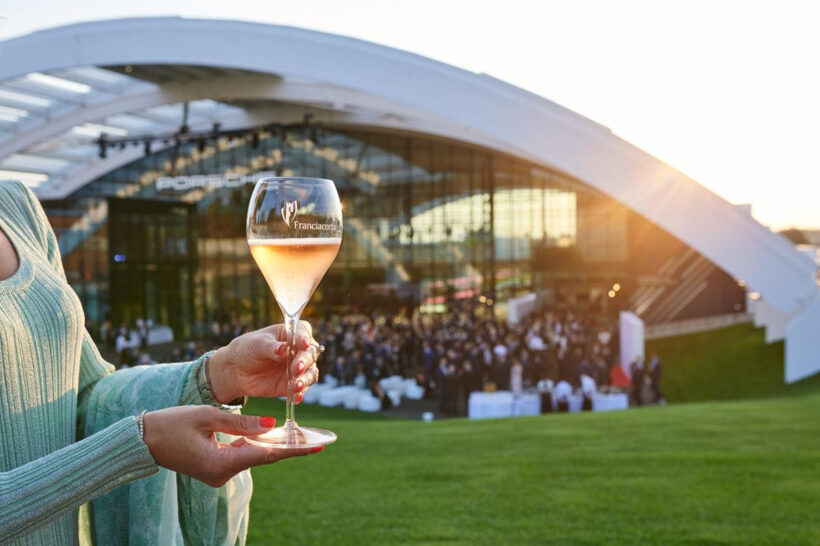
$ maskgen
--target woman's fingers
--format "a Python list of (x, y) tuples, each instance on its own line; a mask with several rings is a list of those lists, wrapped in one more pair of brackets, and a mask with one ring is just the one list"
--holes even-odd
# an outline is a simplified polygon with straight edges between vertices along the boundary
[(231, 342), (231, 346), (235, 348), (234, 355), (237, 358), (255, 361), (273, 359), (280, 360), (286, 357), (287, 353), (287, 343), (278, 339), (276, 335), (263, 330), (242, 336)]
[(304, 320), (300, 320), (296, 328), (297, 333), (301, 332), (308, 337), (312, 339), (312, 327), (310, 323)]
[(317, 453), (322, 450), (324, 446), (317, 448), (291, 449), (285, 449), (267, 448), (247, 443), (240, 446), (231, 446), (220, 450), (227, 461), (226, 463), (234, 474), (248, 468), (261, 465), (274, 463), (284, 459)]
[(220, 448), (233, 447), (240, 447), (249, 443), (247, 441), (244, 437), (240, 436), (231, 442), (226, 444), (224, 443), (220, 443)]
[(317, 382), (319, 375), (318, 368), (314, 365), (312, 365), (300, 375), (294, 378), (291, 383), (294, 394), (303, 394), (306, 389)]
[(311, 345), (317, 343), (313, 339), (311, 325), (305, 321), (299, 321), (295, 329), (295, 339), (294, 344), (297, 350), (302, 351), (308, 349)]
[(319, 373), (316, 364), (316, 357), (323, 351), (323, 347), (313, 342), (307, 349), (296, 356), (292, 362), (291, 371), (293, 378), (290, 385), (294, 396), (294, 403), (299, 404), (302, 400), (306, 389), (318, 381)]
[(303, 378), (305, 382), (305, 388), (315, 384), (318, 382), (319, 375), (319, 371), (317, 366), (314, 365), (303, 374)]
[[(318, 346), (312, 335), (312, 326), (306, 321), (299, 320), (295, 328), (294, 345), (297, 351), (303, 351), (312, 345)], [(287, 342), (287, 332), (284, 324), (276, 324), (259, 330), (262, 334), (273, 336), (274, 339), (281, 343)], [(285, 356), (283, 351), (282, 355), (277, 354), (277, 356)]]
[(209, 431), (225, 433), (242, 436), (252, 436), (264, 433), (275, 427), (275, 419), (271, 417), (261, 417), (246, 415), (242, 415), (230, 413), (213, 408), (214, 412), (209, 411), (207, 419), (203, 424)]
[[(308, 340), (312, 340), (312, 327), (309, 322), (300, 320), (295, 327), (294, 331), (297, 341), (306, 339)], [(271, 334), (281, 341), (286, 341), (287, 337), (287, 331), (284, 324), (275, 324), (259, 330), (267, 334)], [(305, 347), (308, 345), (301, 341), (301, 342)]]
[(238, 472), (252, 466), (275, 462), (284, 458), (317, 452), (317, 449), (279, 450), (254, 446), (241, 437), (229, 443), (217, 443), (214, 439), (213, 432), (222, 432), (242, 436), (254, 436), (266, 432), (275, 426), (274, 418), (239, 415), (225, 412), (209, 406), (180, 406), (146, 413), (144, 419), (144, 440), (157, 464), (174, 471), (186, 474), (214, 487), (222, 486)]
[(273, 346), (273, 350), (271, 356), (276, 359), (280, 359), (281, 360), (287, 357), (287, 341), (276, 341)]
[(304, 373), (307, 369), (315, 364), (319, 355), (324, 351), (323, 347), (314, 341), (304, 350), (296, 354), (291, 365), (291, 372), (294, 377), (297, 377)]

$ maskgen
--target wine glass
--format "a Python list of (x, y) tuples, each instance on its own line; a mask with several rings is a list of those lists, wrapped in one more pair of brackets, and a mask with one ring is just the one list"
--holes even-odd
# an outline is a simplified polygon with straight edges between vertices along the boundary
[(326, 430), (300, 426), (295, 422), (291, 367), (294, 354), (294, 329), (306, 304), (338, 253), (342, 235), (342, 210), (338, 194), (332, 181), (324, 179), (293, 177), (261, 178), (257, 183), (250, 200), (247, 219), (247, 236), (252, 256), (261, 270), (283, 314), (287, 332), (287, 385), (286, 420), (284, 425), (263, 434), (246, 439), (252, 443), (275, 448), (302, 448), (326, 445), (336, 440), (336, 434)]

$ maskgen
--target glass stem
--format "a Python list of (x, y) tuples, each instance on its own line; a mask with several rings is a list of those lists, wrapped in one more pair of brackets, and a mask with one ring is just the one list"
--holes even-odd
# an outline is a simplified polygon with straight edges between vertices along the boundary
[(287, 366), (286, 370), (287, 390), (286, 413), (286, 420), (285, 427), (292, 428), (296, 426), (295, 420), (292, 366), (295, 350), (295, 327), (299, 319), (299, 315), (292, 317), (284, 314), (287, 337)]

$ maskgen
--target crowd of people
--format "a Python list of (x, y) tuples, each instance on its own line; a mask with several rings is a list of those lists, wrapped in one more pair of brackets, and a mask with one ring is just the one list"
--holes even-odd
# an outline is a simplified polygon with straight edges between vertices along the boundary
[[(335, 377), (339, 384), (368, 388), (389, 407), (390, 400), (379, 386), (379, 380), (394, 375), (414, 378), (425, 390), (425, 397), (437, 400), (439, 413), (445, 415), (466, 415), (469, 393), (484, 390), (509, 390), (515, 393), (537, 387), (543, 392), (545, 386), (560, 399), (561, 393), (582, 392), (610, 387), (612, 368), (618, 365), (617, 319), (606, 315), (568, 310), (547, 309), (532, 314), (516, 324), (468, 312), (437, 314), (388, 315), (384, 314), (331, 316), (314, 322), (314, 335), (327, 349), (319, 364), (321, 374)], [(110, 340), (122, 366), (150, 364), (156, 361), (185, 361), (194, 359), (210, 349), (225, 345), (251, 328), (239, 321), (212, 324), (206, 339), (173, 346), (167, 354), (152, 356), (147, 341), (148, 322), (138, 321), (136, 326), (139, 347), (131, 347), (124, 340), (135, 337), (124, 327)], [(641, 387), (632, 390), (632, 404), (641, 404), (652, 396), (660, 400), (660, 360), (654, 355), (646, 370), (642, 361), (632, 364), (633, 385), (642, 385), (645, 377), (651, 378), (651, 393), (645, 396)]]
[(229, 323), (213, 322), (209, 329), (209, 334), (204, 340), (187, 342), (181, 347), (176, 344), (161, 354), (154, 354), (149, 343), (150, 332), (154, 325), (152, 320), (138, 318), (130, 328), (123, 324), (114, 329), (110, 321), (105, 321), (97, 327), (89, 321), (86, 326), (89, 331), (93, 333), (103, 349), (116, 354), (115, 364), (119, 367), (128, 367), (136, 365), (148, 365), (160, 362), (177, 362), (194, 360), (209, 350), (224, 346), (249, 330), (247, 324), (236, 321)]
[(566, 311), (547, 310), (530, 316), (519, 324), (511, 325), (493, 318), (480, 318), (468, 313), (390, 317), (382, 315), (341, 317), (317, 323), (319, 335), (327, 349), (324, 373), (335, 376), (342, 384), (371, 384), (390, 375), (414, 377), (430, 396), (438, 398), (439, 412), (449, 415), (466, 415), (469, 393), (481, 390), (509, 390), (518, 393), (537, 385), (540, 380), (563, 381), (579, 389), (584, 375), (600, 386), (610, 384), (610, 369), (615, 363), (617, 351), (616, 323), (609, 318)]

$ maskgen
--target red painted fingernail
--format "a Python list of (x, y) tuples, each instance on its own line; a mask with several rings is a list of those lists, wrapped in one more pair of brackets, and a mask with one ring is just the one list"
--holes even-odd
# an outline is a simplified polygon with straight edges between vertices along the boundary
[(301, 380), (297, 380), (295, 386), (297, 391), (301, 391), (303, 387), (303, 383)]
[(325, 446), (319, 446), (317, 447), (311, 448), (310, 453), (310, 454), (314, 454), (324, 450)]
[(297, 375), (301, 375), (303, 373), (304, 369), (304, 364), (301, 362), (300, 361), (297, 365), (296, 369), (297, 371)]
[(273, 417), (259, 417), (259, 421), (260, 425), (267, 428), (271, 428), (275, 427), (276, 421), (277, 420)]
[(275, 351), (276, 355), (281, 356), (285, 355), (286, 353), (286, 345), (285, 343), (281, 343), (276, 347)]
[(301, 403), (303, 399), (303, 395), (301, 394), (299, 394), (294, 397), (294, 402), (297, 404)]

